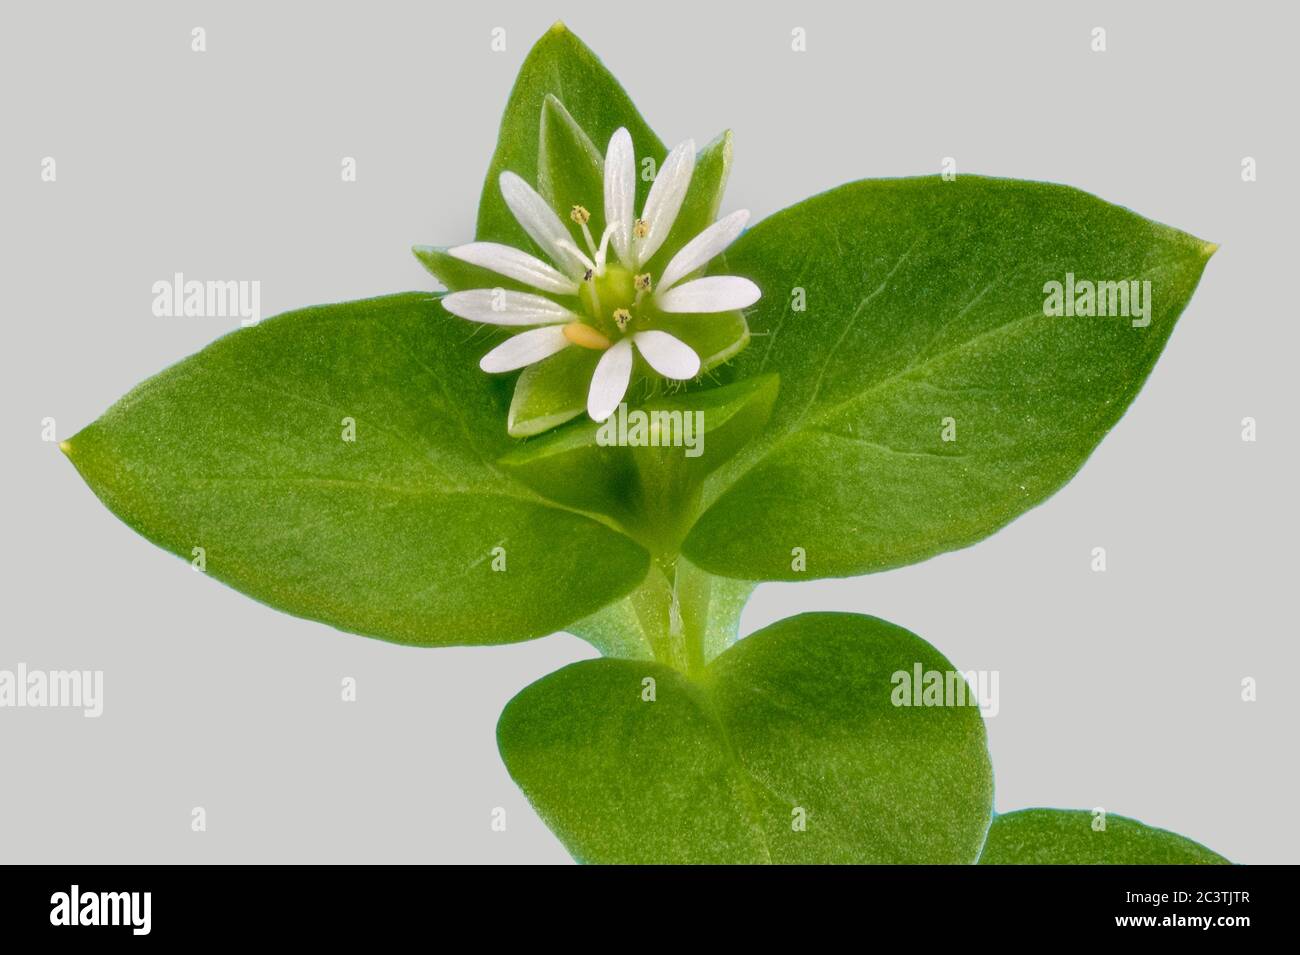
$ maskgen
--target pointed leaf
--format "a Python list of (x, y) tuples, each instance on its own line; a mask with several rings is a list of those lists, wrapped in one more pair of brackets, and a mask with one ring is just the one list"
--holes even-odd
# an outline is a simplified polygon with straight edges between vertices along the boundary
[[(667, 151), (639, 114), (623, 89), (590, 49), (558, 22), (535, 44), (522, 65), (503, 116), (498, 141), (485, 181), (479, 207), (477, 238), (503, 242), (529, 251), (536, 249), (505, 206), (498, 187), (498, 177), (503, 170), (511, 170), (529, 182), (537, 183), (541, 117), (544, 101), (549, 94), (559, 99), (585, 133), (603, 151), (617, 127), (629, 128), (637, 157), (651, 156), (658, 167)], [(638, 208), (650, 188), (638, 172)]]
[[(1073, 476), (1142, 387), (1215, 247), (1067, 186), (963, 176), (949, 183), (937, 178), (860, 182), (835, 189), (779, 213), (745, 233), (726, 255), (727, 271), (756, 280), (764, 296), (747, 314), (762, 344), (741, 354), (731, 368), (738, 377), (776, 370), (783, 388), (767, 435), (721, 472), (706, 490), (708, 509), (685, 543), (685, 552), (704, 569), (751, 580), (853, 575), (899, 566), (974, 543), (1047, 498)], [(1071, 279), (1138, 285), (1124, 315), (1117, 284), (1106, 316), (1051, 315), (1050, 282), (1068, 283)], [(806, 573), (791, 568), (794, 546), (807, 552)]]
[(480, 373), (476, 363), (487, 344), (425, 294), (408, 294), (296, 311), (233, 333), (142, 384), (63, 446), (86, 481), (110, 509), (143, 536), (189, 561), (202, 553), (205, 572), (271, 606), (357, 633), (415, 645), (502, 643), (547, 634), (631, 591), (648, 569), (648, 554), (631, 540), (592, 520), (549, 504), (496, 469), (491, 462), (513, 445), (505, 435), (505, 383)]

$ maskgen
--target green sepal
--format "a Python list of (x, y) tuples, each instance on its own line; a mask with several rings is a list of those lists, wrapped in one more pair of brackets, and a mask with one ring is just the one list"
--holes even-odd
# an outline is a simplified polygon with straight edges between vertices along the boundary
[(590, 213), (588, 228), (595, 242), (599, 242), (605, 227), (603, 192), (603, 147), (598, 147), (587, 135), (564, 106), (555, 96), (548, 94), (544, 99), (540, 121), (537, 190), (566, 225), (576, 246), (585, 251), (589, 251), (580, 225), (569, 216), (574, 206), (582, 206)]

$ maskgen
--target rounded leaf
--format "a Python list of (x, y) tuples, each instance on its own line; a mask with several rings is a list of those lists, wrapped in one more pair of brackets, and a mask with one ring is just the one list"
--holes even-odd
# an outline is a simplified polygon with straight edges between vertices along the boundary
[(970, 863), (977, 859), (991, 816), (992, 775), (979, 708), (968, 703), (934, 706), (897, 705), (899, 674), (956, 672), (939, 652), (908, 631), (872, 617), (821, 612), (787, 619), (746, 638), (721, 654), (695, 680), (653, 661), (597, 660), (576, 663), (529, 686), (509, 703), (498, 725), (498, 743), (509, 771), (551, 828), (579, 861), (609, 863)]

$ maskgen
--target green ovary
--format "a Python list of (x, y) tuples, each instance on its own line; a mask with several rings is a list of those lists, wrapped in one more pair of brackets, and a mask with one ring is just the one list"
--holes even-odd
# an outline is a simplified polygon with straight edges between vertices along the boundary
[[(617, 340), (635, 327), (645, 327), (652, 315), (649, 300), (643, 297), (639, 305), (634, 273), (625, 268), (615, 265), (607, 265), (603, 274), (581, 283), (579, 295), (587, 318), (592, 325), (613, 340)], [(614, 313), (621, 309), (626, 310), (632, 318), (625, 328), (620, 328)]]

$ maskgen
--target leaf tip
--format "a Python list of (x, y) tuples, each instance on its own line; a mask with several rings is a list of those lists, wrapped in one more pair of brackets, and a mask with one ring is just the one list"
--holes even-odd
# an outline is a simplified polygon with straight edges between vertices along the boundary
[(59, 448), (67, 457), (71, 458), (72, 454), (72, 446), (70, 440), (63, 440), (59, 442)]
[(1217, 243), (1209, 242), (1202, 242), (1201, 247), (1201, 252), (1204, 258), (1207, 260), (1213, 256), (1221, 246)]
[(556, 20), (546, 32), (553, 35), (562, 35), (570, 32), (562, 20)]

